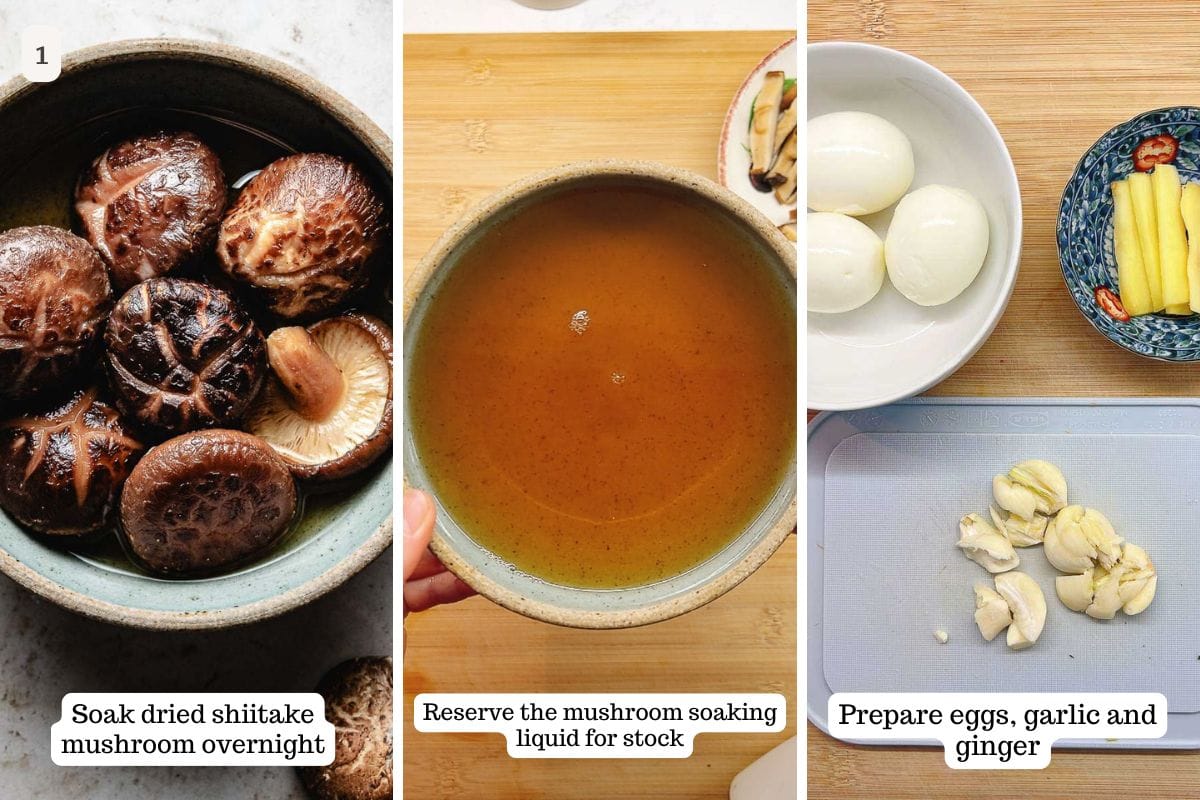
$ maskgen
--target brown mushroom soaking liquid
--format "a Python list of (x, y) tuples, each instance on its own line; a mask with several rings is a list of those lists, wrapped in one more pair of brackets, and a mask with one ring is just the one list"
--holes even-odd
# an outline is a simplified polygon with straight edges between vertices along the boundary
[(617, 588), (649, 584), (681, 573), (712, 556), (736, 537), (770, 502), (794, 457), (796, 430), (796, 313), (794, 296), (747, 235), (714, 211), (651, 187), (571, 189), (534, 202), (481, 237), (449, 271), (427, 306), (408, 370), (407, 414), (414, 445), (435, 492), (459, 525), (480, 544), (526, 572), (554, 583), (585, 588)]
[[(232, 198), (239, 178), (296, 149), (268, 134), (228, 119), (190, 111), (156, 108), (119, 110), (93, 119), (50, 141), (20, 165), (0, 165), (9, 170), (0, 175), (0, 230), (26, 225), (48, 224), (80, 232), (71, 209), (76, 179), (87, 164), (109, 144), (127, 136), (159, 130), (187, 130), (196, 134), (219, 155)], [(343, 494), (302, 497), (302, 512), (287, 533), (267, 553), (245, 564), (231, 567), (225, 574), (259, 563), (277, 559), (314, 536), (339, 513)], [(146, 574), (125, 552), (118, 536), (106, 535), (69, 545), (78, 556), (98, 566), (123, 572)], [(211, 264), (197, 265), (197, 269), (208, 274), (219, 274), (214, 253)], [(389, 316), (386, 303), (378, 313)]]

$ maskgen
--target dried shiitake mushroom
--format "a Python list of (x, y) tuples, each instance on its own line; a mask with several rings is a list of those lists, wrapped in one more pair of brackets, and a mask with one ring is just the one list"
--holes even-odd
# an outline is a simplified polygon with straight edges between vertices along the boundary
[(259, 438), (240, 431), (218, 429), (188, 433), (152, 448), (135, 467), (122, 492), (120, 511), (122, 528), (128, 547), (137, 561), (149, 570), (166, 576), (179, 577), (208, 573), (236, 564), (268, 549), (286, 532), (298, 512), (298, 493), (289, 470), (272, 448)]
[(382, 321), (366, 315), (348, 314), (319, 321), (307, 328), (288, 327), (275, 330), (267, 339), (268, 362), (274, 375), (246, 417), (246, 429), (270, 443), (291, 468), (296, 477), (312, 485), (341, 481), (364, 469), (389, 450), (392, 434), (391, 358), (392, 346), (390, 330)]
[(166, 274), (211, 247), (227, 198), (224, 174), (217, 155), (191, 132), (159, 132), (122, 141), (103, 151), (81, 175), (75, 191), (75, 208), (88, 238), (110, 267), (115, 286), (120, 292), (141, 281)]
[(63, 230), (47, 226), (13, 228), (0, 235), (0, 399), (27, 399), (44, 392), (62, 389), (64, 382), (82, 383), (73, 379), (92, 356), (100, 337), (104, 318), (113, 304), (108, 274), (102, 261), (86, 241)]
[(369, 282), (371, 260), (384, 238), (384, 206), (361, 169), (339, 157), (325, 154), (296, 154), (274, 161), (250, 181), (221, 222), (217, 252), (225, 271), (234, 279), (254, 289), (274, 313), (288, 320), (311, 318), (332, 312)]
[(258, 394), (266, 372), (264, 337), (248, 314), (224, 291), (194, 281), (162, 277), (144, 282), (127, 291), (113, 309), (105, 336), (107, 352), (106, 364), (115, 399), (122, 412), (153, 433), (170, 435), (196, 429), (227, 426), (239, 420)]
[(368, 657), (353, 659), (339, 664), (323, 677), (316, 689), (326, 701), (326, 720), (335, 726), (335, 760), (328, 766), (299, 768), (301, 779), (314, 800), (391, 800), (393, 793), (393, 667), (391, 657)]
[(105, 529), (114, 519), (118, 493), (144, 448), (122, 422), (115, 408), (100, 399), (98, 389), (90, 388), (43, 412), (14, 418), (0, 424), (0, 505), (20, 523), (40, 533), (55, 536), (79, 536)]

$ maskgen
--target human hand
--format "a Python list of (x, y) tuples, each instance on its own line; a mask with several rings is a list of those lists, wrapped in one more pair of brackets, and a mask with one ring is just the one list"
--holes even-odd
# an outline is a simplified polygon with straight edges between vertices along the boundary
[(474, 590), (446, 568), (428, 548), (434, 530), (435, 507), (428, 495), (420, 490), (406, 489), (404, 493), (404, 526), (402, 563), (404, 579), (403, 599), (405, 617), (411, 611), (422, 611), (437, 605), (452, 603), (474, 595)]

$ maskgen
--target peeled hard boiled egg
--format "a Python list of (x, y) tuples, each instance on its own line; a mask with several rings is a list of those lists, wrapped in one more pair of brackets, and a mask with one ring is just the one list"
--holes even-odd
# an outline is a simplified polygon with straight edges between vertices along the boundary
[(906, 195), (896, 207), (886, 237), (885, 258), (888, 275), (896, 289), (913, 302), (923, 306), (941, 305), (955, 298), (971, 284), (979, 273), (988, 249), (989, 229), (986, 213), (976, 198), (965, 190), (931, 183)]
[(843, 214), (818, 212), (807, 214), (807, 307), (809, 311), (827, 313), (845, 312), (859, 307), (871, 300), (881, 288), (885, 272), (883, 244), (874, 231), (861, 222)]
[(862, 112), (837, 112), (815, 117), (807, 123), (807, 174), (808, 208), (820, 212), (834, 212), (856, 216), (874, 213), (892, 205), (908, 190), (914, 175), (914, 162), (911, 142), (899, 128), (879, 116)]

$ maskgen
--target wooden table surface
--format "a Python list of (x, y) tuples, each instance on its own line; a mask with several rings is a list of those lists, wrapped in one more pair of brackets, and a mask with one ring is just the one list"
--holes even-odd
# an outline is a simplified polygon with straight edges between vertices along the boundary
[[(746, 582), (706, 607), (671, 621), (626, 631), (578, 631), (527, 620), (479, 598), (409, 617), (404, 673), (404, 782), (406, 798), (517, 800), (602, 798), (727, 799), (730, 780), (747, 764), (796, 732), (796, 544), (793, 537)], [(408, 36), (404, 42), (404, 267), (406, 276), (439, 235), (471, 204), (513, 180), (540, 169), (585, 158), (617, 157), (658, 160), (715, 178), (717, 144), (725, 111), (739, 85), (762, 56), (791, 36), (785, 32), (708, 33), (464, 36)], [(425, 691), (492, 692), (661, 692), (778, 691), (788, 696), (788, 728), (780, 734), (701, 735), (687, 760), (510, 760), (500, 735), (419, 734), (411, 726), (411, 698)]]
[[(1130, 3), (1105, 0), (976, 0), (950, 3), (921, 0), (809, 0), (808, 41), (856, 40), (897, 48), (924, 59), (962, 84), (990, 115), (1008, 144), (1017, 170), (1023, 198), (1024, 232), (1020, 273), (1011, 302), (995, 333), (971, 361), (930, 393), (945, 395), (1193, 396), (1200, 392), (1200, 370), (1155, 362), (1122, 351), (1098, 335), (1075, 308), (1061, 280), (1055, 242), (1055, 223), (1060, 195), (1078, 157), (1108, 128), (1142, 111), (1164, 106), (1200, 103), (1200, 1), (1166, 0)], [(1049, 769), (1030, 772), (960, 772), (945, 767), (941, 750), (859, 747), (837, 743), (809, 724), (808, 762), (810, 798), (1064, 798), (1115, 796), (1200, 798), (1200, 753), (1055, 752)]]

